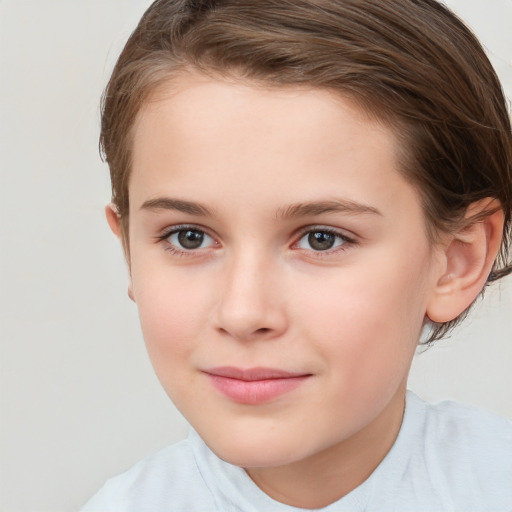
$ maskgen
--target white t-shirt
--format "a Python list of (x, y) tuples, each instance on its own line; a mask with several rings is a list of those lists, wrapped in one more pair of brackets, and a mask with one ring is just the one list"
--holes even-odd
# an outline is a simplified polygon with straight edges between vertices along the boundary
[[(508, 420), (474, 407), (448, 401), (434, 405), (428, 404), (410, 391), (407, 394), (404, 418), (400, 432), (390, 452), (365, 482), (336, 502), (320, 510), (325, 512), (512, 512), (512, 423)], [(258, 488), (243, 469), (222, 461), (204, 443), (193, 429), (187, 439), (162, 450), (140, 462), (126, 472), (107, 481), (103, 488), (82, 508), (81, 512), (303, 512), (305, 510), (278, 503)]]

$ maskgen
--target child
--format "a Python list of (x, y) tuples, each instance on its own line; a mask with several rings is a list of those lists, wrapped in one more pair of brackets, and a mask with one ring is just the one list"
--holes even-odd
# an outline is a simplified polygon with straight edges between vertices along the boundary
[(164, 389), (192, 426), (188, 439), (153, 455), (111, 481), (83, 508), (83, 512), (162, 511), (289, 511), (300, 510), (406, 512), (503, 511), (512, 509), (512, 426), (508, 420), (451, 401), (432, 406), (406, 390), (408, 372), (423, 331), (429, 344), (447, 333), (462, 317), (487, 284), (509, 273), (512, 202), (512, 134), (503, 94), (494, 72), (476, 39), (454, 15), (435, 0), (156, 0), (148, 10), (122, 52), (104, 96), (101, 142), (111, 172), (113, 198), (106, 215), (111, 228), (123, 243), (130, 272), (129, 296), (136, 302), (150, 358)]

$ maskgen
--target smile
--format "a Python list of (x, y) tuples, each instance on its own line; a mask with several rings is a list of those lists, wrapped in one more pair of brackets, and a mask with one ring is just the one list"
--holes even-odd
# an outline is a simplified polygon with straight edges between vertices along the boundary
[(268, 368), (255, 368), (243, 370), (238, 368), (230, 367), (221, 367), (204, 370), (214, 388), (233, 401), (244, 404), (252, 405), (263, 404), (295, 389), (312, 376), (311, 374), (297, 373), (292, 373), (280, 370)]

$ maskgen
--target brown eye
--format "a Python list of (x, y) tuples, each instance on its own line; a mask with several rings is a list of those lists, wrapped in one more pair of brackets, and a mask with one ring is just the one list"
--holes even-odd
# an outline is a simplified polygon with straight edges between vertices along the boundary
[(335, 235), (325, 232), (318, 231), (309, 233), (308, 238), (308, 243), (314, 250), (321, 251), (330, 249), (334, 246), (336, 239)]
[(182, 227), (184, 228), (174, 230), (169, 234), (162, 238), (162, 241), (164, 239), (177, 250), (190, 251), (215, 246), (215, 241), (208, 235), (204, 232), (202, 230), (190, 227)]
[(178, 232), (178, 239), (179, 243), (183, 248), (188, 249), (195, 249), (199, 248), (202, 244), (204, 239), (204, 233), (196, 230), (183, 230)]
[(328, 229), (313, 229), (302, 236), (297, 245), (302, 249), (312, 250), (316, 252), (327, 251), (334, 248), (340, 247), (351, 242), (349, 238), (338, 232)]

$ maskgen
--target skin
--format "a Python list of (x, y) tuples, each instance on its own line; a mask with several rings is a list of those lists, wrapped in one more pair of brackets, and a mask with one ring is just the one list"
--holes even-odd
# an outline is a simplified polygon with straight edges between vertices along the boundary
[[(245, 468), (256, 484), (274, 499), (297, 507), (320, 508), (339, 499), (364, 481), (387, 454), (398, 433), (403, 415), (407, 375), (429, 308), (446, 311), (458, 270), (467, 270), (459, 256), (457, 272), (453, 272), (446, 254), (463, 254), (459, 246), (432, 247), (428, 240), (419, 195), (398, 171), (397, 144), (392, 130), (368, 117), (351, 102), (326, 91), (302, 88), (267, 89), (248, 83), (218, 80), (185, 74), (168, 85), (142, 109), (135, 127), (130, 195), (129, 238), (130, 294), (137, 304), (145, 340), (154, 368), (168, 395), (208, 445), (222, 459)], [(307, 375), (297, 388), (262, 404), (238, 403), (218, 391), (204, 371), (218, 366), (269, 367)], [(199, 249), (181, 248), (177, 234), (167, 236), (175, 226), (206, 232)], [(333, 248), (321, 251), (311, 246), (308, 232), (336, 231)], [(289, 216), (290, 205), (336, 201), (344, 207), (295, 209), (296, 216)], [(109, 207), (106, 214), (115, 233), (122, 236), (115, 210)], [(208, 213), (189, 207), (182, 211), (184, 201), (200, 204)]]

